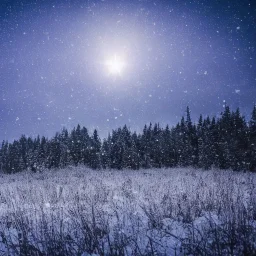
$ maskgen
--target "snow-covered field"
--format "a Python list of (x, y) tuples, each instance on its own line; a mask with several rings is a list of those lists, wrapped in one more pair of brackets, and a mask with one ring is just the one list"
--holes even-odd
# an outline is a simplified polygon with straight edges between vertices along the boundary
[(128, 170), (119, 171), (107, 170), (94, 171), (81, 167), (58, 170), (46, 171), (39, 173), (25, 172), (13, 175), (1, 175), (0, 182), (0, 255), (141, 255), (256, 255), (256, 175), (251, 173), (240, 173), (215, 170), (207, 171), (177, 168), (173, 169), (158, 169), (134, 171)]

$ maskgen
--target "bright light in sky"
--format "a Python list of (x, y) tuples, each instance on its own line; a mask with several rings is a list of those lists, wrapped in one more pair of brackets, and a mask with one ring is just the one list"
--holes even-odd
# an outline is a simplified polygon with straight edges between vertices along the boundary
[(120, 75), (122, 74), (125, 67), (125, 63), (122, 59), (121, 57), (116, 54), (115, 55), (108, 59), (105, 63), (106, 66), (109, 73), (109, 74), (114, 75)]
[(187, 106), (191, 107), (193, 117), (213, 115), (222, 110), (223, 100), (227, 100), (227, 104), (235, 108), (242, 107), (241, 112), (246, 112), (246, 116), (250, 117), (256, 93), (256, 75), (254, 63), (256, 58), (256, 42), (253, 38), (256, 30), (256, 25), (254, 1), (207, 1), (203, 0), (191, 1), (158, 1), (154, 0), (140, 1), (55, 0), (51, 1), (20, 0), (0, 1), (0, 141), (18, 139), (20, 134), (52, 136), (62, 125), (70, 130), (79, 123), (86, 126), (92, 131), (95, 127), (99, 127), (105, 136), (114, 129), (125, 124), (138, 131), (145, 123), (176, 124), (181, 116), (181, 109), (185, 110)]

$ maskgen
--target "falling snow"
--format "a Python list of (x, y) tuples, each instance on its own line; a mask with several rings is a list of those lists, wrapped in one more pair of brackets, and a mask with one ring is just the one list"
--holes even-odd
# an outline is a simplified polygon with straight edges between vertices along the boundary
[[(222, 98), (227, 99), (227, 103), (233, 107), (241, 107), (243, 112), (248, 116), (254, 102), (256, 93), (255, 80), (255, 61), (256, 55), (254, 33), (256, 29), (255, 14), (255, 7), (250, 0), (240, 1), (174, 1), (170, 2), (158, 1), (87, 1), (77, 0), (74, 4), (70, 1), (37, 1), (33, 0), (23, 1), (14, 0), (1, 2), (0, 7), (0, 46), (0, 81), (1, 106), (0, 139), (10, 139), (17, 138), (24, 133), (34, 136), (38, 134), (52, 136), (64, 124), (70, 130), (79, 123), (93, 128), (100, 127), (101, 136), (107, 136), (108, 132), (117, 127), (128, 123), (132, 129), (141, 129), (145, 123), (156, 122), (173, 124), (188, 104), (192, 111), (192, 117), (220, 113), (222, 109)], [(109, 75), (103, 62), (116, 55), (122, 57), (125, 65), (119, 75)]]

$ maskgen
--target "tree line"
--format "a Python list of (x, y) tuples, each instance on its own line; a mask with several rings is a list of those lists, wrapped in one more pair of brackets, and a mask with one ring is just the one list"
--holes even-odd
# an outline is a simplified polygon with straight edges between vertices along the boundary
[(208, 169), (213, 167), (222, 169), (245, 170), (256, 171), (256, 105), (254, 105), (250, 121), (246, 122), (245, 117), (241, 115), (239, 108), (235, 111), (231, 111), (229, 106), (225, 106), (224, 110), (218, 118), (208, 116), (204, 119), (201, 114), (197, 123), (192, 123), (189, 106), (187, 107), (185, 115), (176, 126), (161, 128), (159, 124), (154, 124), (145, 125), (142, 133), (131, 132), (127, 126), (122, 127), (112, 131), (107, 138), (101, 140), (96, 129), (91, 136), (87, 129), (78, 125), (70, 133), (65, 127), (51, 139), (38, 136), (34, 138), (22, 135), (19, 140), (14, 140), (11, 144), (7, 141), (3, 141), (0, 151), (0, 170), (4, 173), (13, 173), (28, 169), (35, 171), (46, 168), (50, 169), (55, 168), (63, 168), (70, 165), (84, 165), (93, 169), (104, 169), (108, 168), (119, 169), (161, 168), (166, 167), (186, 167), (190, 166), (198, 168)]

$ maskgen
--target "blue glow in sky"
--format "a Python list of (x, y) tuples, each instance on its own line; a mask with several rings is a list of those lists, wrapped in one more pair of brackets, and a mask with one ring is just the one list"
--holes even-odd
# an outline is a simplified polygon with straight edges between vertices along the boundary
[[(96, 127), (103, 136), (113, 129), (126, 124), (133, 130), (141, 130), (146, 122), (159, 122), (163, 125), (168, 124), (176, 124), (184, 113), (186, 106), (190, 106), (195, 121), (199, 114), (214, 115), (222, 112), (224, 100), (233, 108), (240, 107), (244, 115), (249, 115), (256, 98), (256, 10), (255, 1), (213, 1), (200, 0), (196, 1), (177, 0), (173, 1), (107, 1), (80, 0), (70, 1), (14, 1), (2, 0), (0, 4), (0, 139), (12, 140), (23, 134), (36, 136), (37, 134), (51, 136), (64, 126), (70, 129), (79, 123), (91, 130)], [(113, 56), (117, 56), (124, 65), (121, 72), (113, 73), (106, 66), (106, 62), (113, 60)]]

